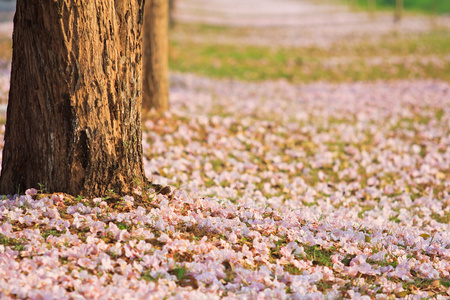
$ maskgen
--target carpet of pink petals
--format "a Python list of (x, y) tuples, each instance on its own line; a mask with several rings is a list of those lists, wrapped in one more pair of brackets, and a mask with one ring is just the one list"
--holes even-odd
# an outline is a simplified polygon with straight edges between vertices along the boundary
[(146, 174), (153, 182), (171, 186), (171, 193), (161, 194), (152, 189), (135, 192), (149, 195), (153, 208), (136, 207), (132, 195), (124, 197), (113, 209), (107, 198), (67, 200), (62, 193), (39, 198), (35, 189), (27, 190), (25, 195), (4, 197), (0, 202), (0, 299), (336, 299), (450, 299), (450, 85), (437, 81), (411, 81), (367, 83), (294, 85), (284, 82), (246, 83), (210, 80), (189, 75), (173, 75), (171, 94), (171, 111), (164, 116), (144, 121), (143, 135)]

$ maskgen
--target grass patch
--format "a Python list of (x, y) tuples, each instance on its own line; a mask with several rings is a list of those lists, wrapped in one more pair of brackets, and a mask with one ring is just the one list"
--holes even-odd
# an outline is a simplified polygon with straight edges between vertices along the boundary
[[(450, 63), (446, 57), (450, 51), (450, 32), (446, 30), (442, 30), (414, 36), (401, 36), (394, 34), (385, 36), (376, 42), (363, 41), (355, 44), (339, 43), (330, 48), (310, 47), (297, 48), (289, 47), (280, 48), (246, 45), (221, 45), (183, 41), (171, 40), (169, 54), (170, 68), (175, 71), (193, 73), (208, 77), (237, 79), (247, 81), (254, 81), (271, 80), (283, 78), (292, 82), (307, 82), (322, 81), (337, 82), (360, 81), (370, 81), (381, 79), (439, 78), (450, 81)], [(431, 61), (436, 58), (443, 61), (437, 65)], [(373, 62), (381, 59), (381, 63)]]
[(450, 222), (450, 212), (449, 214), (448, 212), (443, 215), (442, 216), (438, 214), (434, 213), (430, 217), (440, 223), (445, 224), (449, 224)]
[(395, 269), (398, 265), (398, 262), (396, 258), (392, 257), (386, 257), (385, 260), (380, 261), (376, 261), (369, 259), (367, 261), (368, 263), (377, 265), (381, 267), (387, 266), (391, 266)]
[(324, 249), (320, 247), (322, 246), (317, 245), (311, 246), (307, 245), (303, 245), (304, 249), (304, 251), (306, 254), (306, 258), (312, 261), (313, 265), (328, 266), (326, 267), (332, 268), (333, 264), (331, 260), (331, 255), (332, 255), (336, 252), (336, 248), (332, 247), (328, 249)]
[(158, 282), (158, 278), (153, 277), (150, 275), (150, 271), (145, 271), (147, 272), (142, 273), (140, 277), (140, 280), (145, 280), (147, 282), (156, 282), (154, 283)]
[(342, 261), (342, 262), (345, 266), (349, 266), (351, 261), (355, 256), (356, 258), (356, 255), (346, 255)]
[[(404, 10), (425, 13), (429, 13), (446, 14), (450, 13), (450, 1), (446, 0), (407, 0), (403, 2), (403, 6)], [(395, 10), (396, 0), (376, 0), (376, 9), (384, 9)], [(357, 5), (361, 8), (367, 9), (368, 5), (368, 0), (356, 0)]]
[(303, 274), (303, 270), (301, 270), (296, 267), (292, 264), (288, 264), (283, 267), (284, 271), (285, 271), (293, 275), (301, 275)]
[(332, 288), (333, 284), (333, 282), (327, 281), (325, 280), (321, 280), (315, 283), (319, 291), (323, 292), (328, 290)]
[(187, 271), (186, 267), (182, 266), (183, 267), (177, 267), (170, 271), (168, 272), (172, 275), (175, 275), (177, 278), (177, 280), (181, 280), (186, 276), (187, 272)]
[(124, 230), (124, 229), (128, 231), (132, 230), (132, 225), (124, 222), (117, 222), (116, 225), (117, 226), (119, 230)]
[(6, 246), (11, 248), (11, 249), (15, 251), (20, 251), (18, 252), (25, 250), (25, 247), (23, 242), (17, 239), (11, 238), (9, 238), (2, 234), (0, 234), (0, 245)]
[(57, 237), (61, 235), (63, 233), (59, 231), (54, 229), (50, 229), (52, 230), (47, 230), (43, 231), (41, 235), (42, 235), (42, 237), (46, 240), (48, 236), (52, 235)]

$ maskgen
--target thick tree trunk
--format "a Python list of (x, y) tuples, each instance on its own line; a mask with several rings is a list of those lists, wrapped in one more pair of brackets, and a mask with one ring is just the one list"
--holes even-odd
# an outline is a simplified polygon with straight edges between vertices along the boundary
[(75, 195), (102, 196), (112, 189), (117, 194), (131, 193), (135, 181), (145, 182), (142, 159), (141, 128), (141, 31), (143, 16), (143, 0), (94, 0), (90, 1), (72, 0), (18, 0), (14, 21), (12, 70), (0, 185), (0, 193), (12, 193), (42, 184), (51, 192), (63, 191)]
[(168, 4), (168, 0), (146, 0), (144, 12), (143, 47), (143, 59), (144, 63), (143, 70), (143, 108), (147, 110), (154, 108), (162, 113), (167, 110), (169, 106), (168, 99), (169, 90), (168, 75), (168, 12), (169, 8)]

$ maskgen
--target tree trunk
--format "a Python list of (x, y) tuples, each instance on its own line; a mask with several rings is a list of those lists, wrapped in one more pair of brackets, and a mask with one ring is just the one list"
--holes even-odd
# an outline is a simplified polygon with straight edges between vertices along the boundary
[(438, 0), (432, 0), (432, 7), (431, 20), (433, 27), (436, 27), (437, 25), (437, 21), (439, 13), (438, 12)]
[(439, 5), (439, 0), (433, 0), (433, 3), (432, 8), (433, 14), (437, 16), (439, 13), (438, 7)]
[(356, 1), (358, 0), (348, 0), (349, 2), (349, 7), (351, 11), (352, 11), (356, 10), (357, 6), (357, 5)]
[(110, 189), (119, 194), (130, 194), (135, 185), (134, 181), (145, 182), (142, 159), (141, 104), (141, 29), (143, 17), (143, 0), (94, 0), (90, 1), (70, 0), (18, 0), (14, 22), (12, 71), (0, 183), (0, 193), (13, 193), (43, 184), (49, 192), (66, 192), (73, 195), (96, 196), (106, 195)]
[(403, 0), (396, 0), (396, 6), (395, 11), (394, 22), (400, 22), (402, 18), (403, 4)]
[(169, 0), (169, 28), (171, 28), (175, 25), (174, 12), (175, 14), (176, 4), (176, 0)]
[(168, 10), (169, 12), (168, 0), (146, 0), (144, 12), (143, 47), (143, 59), (144, 63), (143, 70), (143, 108), (147, 110), (154, 108), (162, 113), (167, 110), (169, 106), (168, 99), (169, 90), (168, 75)]
[(373, 19), (375, 18), (376, 5), (376, 1), (374, 0), (368, 0), (367, 4), (370, 18)]

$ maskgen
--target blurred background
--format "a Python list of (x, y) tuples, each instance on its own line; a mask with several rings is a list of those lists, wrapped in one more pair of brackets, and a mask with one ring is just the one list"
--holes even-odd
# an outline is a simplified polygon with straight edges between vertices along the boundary
[[(285, 80), (296, 83), (305, 83), (317, 81), (337, 82), (427, 78), (450, 80), (450, 0), (169, 0), (171, 11), (169, 61), (171, 73), (189, 73), (216, 78), (227, 78), (248, 81), (275, 80)], [(15, 7), (15, 0), (0, 0), (0, 98), (4, 104), (9, 82), (9, 65), (11, 58), (11, 45), (12, 23)]]
[(171, 72), (193, 73), (216, 78), (228, 78), (252, 81), (284, 79), (296, 83), (319, 81), (335, 82), (427, 78), (450, 80), (450, 1), (446, 0), (230, 0), (173, 0), (172, 11), (173, 25), (169, 31), (170, 47), (169, 59)]
[(9, 87), (10, 67), (12, 55), (12, 42), (13, 20), (15, 9), (15, 0), (0, 0), (0, 123), (4, 125), (5, 119), (5, 114), (7, 106)]

